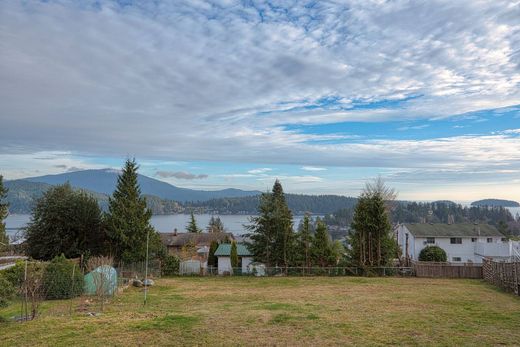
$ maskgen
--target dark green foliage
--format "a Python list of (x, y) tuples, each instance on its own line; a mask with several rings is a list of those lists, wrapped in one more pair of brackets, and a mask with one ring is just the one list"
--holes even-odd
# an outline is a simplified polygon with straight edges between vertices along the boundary
[(208, 257), (208, 266), (217, 266), (217, 258), (215, 255), (215, 253), (219, 245), (217, 241), (213, 240), (210, 245), (210, 247)]
[(334, 265), (336, 260), (333, 252), (332, 245), (325, 223), (318, 219), (316, 223), (316, 230), (311, 247), (312, 263), (319, 266), (323, 267), (327, 266)]
[(239, 259), (238, 260), (237, 246), (235, 241), (233, 241), (231, 245), (230, 256), (230, 260), (232, 268), (234, 268), (238, 267)]
[(187, 232), (196, 233), (202, 232), (201, 231), (197, 225), (196, 220), (192, 211), (190, 215), (190, 221), (187, 226), (186, 228)]
[[(302, 215), (307, 212), (311, 212), (317, 214), (329, 214), (345, 207), (353, 207), (356, 202), (356, 198), (333, 195), (310, 195), (286, 194), (285, 197), (288, 206), (295, 214)], [(208, 201), (189, 202), (186, 206), (194, 208), (205, 208), (211, 211), (217, 210), (222, 214), (237, 214), (247, 212), (252, 214), (257, 212), (262, 199), (261, 195), (253, 195), (244, 197), (224, 198), (212, 199)]]
[(311, 223), (311, 219), (307, 213), (301, 222), (301, 225), (299, 226), (299, 230), (296, 236), (297, 241), (296, 252), (295, 250), (296, 256), (295, 263), (299, 266), (310, 267), (312, 255), (311, 248), (313, 241), (312, 228)]
[(252, 241), (248, 246), (250, 250), (254, 255), (255, 260), (265, 263), (267, 267), (276, 266), (281, 266), (287, 268), (295, 257), (295, 235), (293, 231), (292, 220), (292, 214), (287, 205), (281, 184), (277, 179), (271, 193), (266, 193), (262, 194), (260, 206), (258, 211), (259, 215), (250, 219), (251, 224), (245, 227), (252, 233), (250, 237)]
[(78, 266), (61, 255), (51, 260), (46, 266), (44, 274), (44, 284), (46, 296), (47, 299), (66, 299), (82, 295), (84, 283), (84, 278)]
[(447, 255), (445, 251), (441, 248), (437, 246), (428, 246), (424, 248), (420, 251), (419, 257), (419, 261), (438, 262), (446, 262), (447, 260)]
[(98, 254), (104, 251), (106, 236), (102, 223), (101, 212), (96, 200), (82, 191), (74, 191), (69, 184), (55, 186), (48, 190), (38, 202), (33, 212), (27, 231), (27, 252), (32, 258), (37, 259), (49, 260), (63, 253), (68, 258), (75, 258), (86, 252), (93, 254)]
[(149, 234), (151, 253), (157, 253), (161, 250), (154, 247), (160, 247), (159, 236), (153, 228), (150, 223), (152, 213), (147, 207), (145, 198), (141, 196), (141, 192), (137, 179), (137, 174), (138, 166), (135, 160), (127, 160), (121, 174), (118, 178), (116, 189), (109, 201), (109, 211), (105, 215), (105, 222), (110, 240), (110, 254), (114, 255), (117, 260), (121, 260), (125, 262), (130, 263), (144, 260), (146, 256), (146, 246), (147, 234)]
[(504, 235), (507, 236), (511, 234), (508, 224), (502, 220), (501, 222), (500, 220), (497, 226), (497, 230)]
[(16, 293), (15, 288), (11, 282), (9, 281), (0, 273), (0, 307), (6, 307), (11, 299), (14, 298), (15, 294)]
[(220, 217), (217, 216), (217, 217), (212, 216), (210, 220), (207, 228), (207, 232), (225, 232), (225, 229)]
[(4, 176), (0, 175), (0, 252), (8, 248), (9, 241), (6, 233), (4, 220), (8, 215), (8, 204), (4, 201), (7, 195), (8, 190), (4, 187), (3, 182), (3, 177)]
[(171, 255), (169, 255), (164, 257), (161, 266), (161, 271), (163, 276), (171, 276), (179, 274), (179, 268), (180, 260), (177, 256)]
[(389, 264), (392, 259), (396, 257), (397, 247), (395, 240), (391, 237), (391, 227), (385, 206), (385, 202), (379, 193), (369, 194), (363, 193), (359, 199), (355, 211), (352, 226), (352, 231), (349, 237), (351, 248), (351, 258), (354, 263), (359, 266), (384, 266)]
[[(440, 201), (428, 203), (400, 201), (402, 202), (396, 202), (390, 212), (390, 218), (392, 222), (409, 223), (418, 223), (422, 222), (435, 223), (449, 223), (449, 216), (453, 216), (453, 223), (472, 223), (476, 222), (483, 223), (487, 223), (498, 227), (499, 221), (513, 222), (514, 218), (507, 208), (501, 207), (492, 207), (480, 206), (464, 207), (455, 203), (446, 201)], [(352, 222), (354, 214), (354, 209), (349, 207), (337, 211), (332, 215), (325, 216), (324, 220), (328, 225), (349, 226)]]

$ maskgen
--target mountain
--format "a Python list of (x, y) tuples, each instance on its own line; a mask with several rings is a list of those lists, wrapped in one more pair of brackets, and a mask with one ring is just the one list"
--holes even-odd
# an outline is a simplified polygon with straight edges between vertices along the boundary
[(498, 199), (485, 199), (477, 201), (471, 203), (471, 206), (481, 206), (500, 207), (520, 207), (519, 203), (515, 201)]
[[(31, 213), (32, 209), (35, 205), (37, 201), (52, 185), (47, 183), (26, 181), (27, 180), (13, 180), (11, 181), (5, 181), (4, 184), (8, 191), (6, 199), (9, 205), (9, 212), (17, 214), (22, 214)], [(86, 189), (81, 189), (91, 195), (97, 200), (102, 209), (106, 209), (108, 206), (108, 197), (106, 194), (94, 192)]]
[[(157, 180), (143, 175), (138, 175), (138, 181), (141, 188), (141, 192), (145, 195), (150, 195), (158, 197), (162, 199), (173, 200), (180, 202), (195, 201), (206, 201), (212, 199), (227, 197), (239, 197), (257, 195), (261, 193), (257, 191), (245, 191), (237, 189), (228, 189), (213, 191), (196, 190), (177, 187), (162, 181)], [(53, 175), (25, 178), (25, 181), (45, 183), (51, 185), (62, 184), (68, 181), (73, 187), (85, 189), (95, 192), (111, 195), (115, 189), (119, 172), (118, 170), (106, 169), (98, 170), (85, 170)]]

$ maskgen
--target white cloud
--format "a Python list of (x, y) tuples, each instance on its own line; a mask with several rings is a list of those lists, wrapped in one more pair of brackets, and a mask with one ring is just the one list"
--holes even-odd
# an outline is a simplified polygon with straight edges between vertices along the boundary
[(266, 173), (273, 170), (270, 168), (256, 168), (258, 169), (253, 169), (248, 171), (249, 174), (261, 174)]
[(328, 169), (321, 167), (308, 166), (305, 166), (301, 167), (302, 170), (307, 171), (325, 171)]
[[(342, 134), (304, 134), (286, 125), (321, 124), (349, 121), (375, 122), (386, 120), (440, 119), (474, 111), (516, 105), (520, 99), (520, 22), (520, 8), (511, 1), (439, 1), (417, 3), (368, 1), (318, 2), (312, 7), (299, 3), (280, 1), (276, 8), (255, 2), (248, 6), (229, 1), (137, 2), (123, 8), (111, 1), (101, 1), (98, 6), (75, 2), (0, 2), (0, 122), (2, 129), (0, 140), (0, 163), (7, 176), (28, 176), (19, 168), (36, 167), (33, 152), (63, 152), (98, 156), (125, 157), (130, 154), (147, 160), (180, 161), (224, 161), (268, 165), (281, 163), (307, 167), (336, 166), (400, 168), (405, 169), (460, 168), (469, 172), (475, 168), (502, 165), (514, 171), (520, 167), (520, 146), (513, 132), (484, 136), (468, 136), (422, 140), (378, 140)], [(83, 168), (90, 165), (74, 159), (54, 159), (52, 165)], [(359, 102), (380, 102), (380, 109), (353, 108)], [(259, 168), (242, 175), (268, 175), (268, 168)], [(419, 96), (393, 106), (384, 103), (410, 97)], [(337, 103), (327, 106), (322, 99), (335, 96)], [(321, 180), (312, 175), (292, 180)], [(4, 165), (10, 160), (17, 160), (17, 165)]]

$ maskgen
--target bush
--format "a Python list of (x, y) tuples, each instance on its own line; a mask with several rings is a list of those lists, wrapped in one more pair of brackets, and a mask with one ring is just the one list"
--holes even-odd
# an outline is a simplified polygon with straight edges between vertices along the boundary
[(75, 268), (74, 278), (72, 278), (73, 269), (75, 265), (69, 260), (67, 260), (63, 254), (62, 256), (55, 257), (46, 267), (44, 275), (44, 284), (46, 296), (47, 299), (66, 299), (81, 295), (83, 291), (84, 283), (84, 278), (78, 267)]
[(169, 255), (164, 257), (163, 262), (161, 268), (161, 272), (163, 276), (167, 276), (176, 275), (179, 273), (179, 267), (180, 261), (178, 257), (173, 255)]
[(11, 299), (14, 297), (15, 293), (15, 288), (4, 276), (0, 274), (0, 307), (6, 307)]
[(25, 269), (25, 261), (17, 261), (15, 266), (11, 267), (0, 272), (0, 276), (1, 276), (6, 280), (15, 288), (19, 288), (23, 282)]
[(445, 251), (441, 248), (437, 246), (428, 246), (421, 250), (421, 251), (419, 255), (419, 261), (440, 262), (446, 262), (447, 260), (447, 256)]

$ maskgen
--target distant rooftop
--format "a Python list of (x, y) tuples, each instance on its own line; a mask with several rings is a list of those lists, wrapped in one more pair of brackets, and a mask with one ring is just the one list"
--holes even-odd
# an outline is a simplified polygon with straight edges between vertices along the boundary
[(161, 233), (159, 234), (164, 245), (169, 246), (177, 247), (181, 247), (189, 243), (198, 246), (209, 245), (212, 241), (223, 242), (227, 240), (234, 240), (233, 234), (229, 233), (220, 232), (210, 233), (205, 232), (201, 233), (191, 233)]
[(410, 231), (410, 233), (416, 237), (491, 237), (505, 237), (495, 227), (488, 224), (472, 224), (468, 223), (454, 224), (432, 223), (434, 224), (405, 223), (406, 228)]

